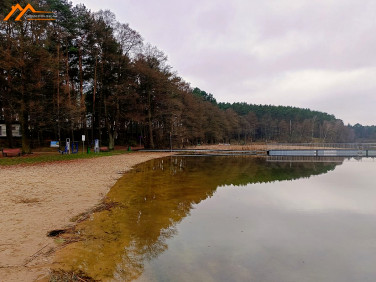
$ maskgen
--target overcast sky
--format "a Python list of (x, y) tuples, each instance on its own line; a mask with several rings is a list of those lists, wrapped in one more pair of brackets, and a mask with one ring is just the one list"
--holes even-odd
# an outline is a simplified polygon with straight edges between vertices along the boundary
[(197, 87), (210, 93), (220, 102), (244, 102), (260, 104), (289, 105), (323, 111), (333, 114), (347, 123), (354, 124), (358, 122), (367, 125), (376, 124), (376, 0), (268, 0), (264, 1), (248, 0), (189, 0), (74, 0), (73, 4), (82, 3), (93, 11), (108, 9), (114, 12), (120, 22), (127, 23), (141, 34), (145, 40), (165, 52), (169, 59), (169, 64), (193, 87)]

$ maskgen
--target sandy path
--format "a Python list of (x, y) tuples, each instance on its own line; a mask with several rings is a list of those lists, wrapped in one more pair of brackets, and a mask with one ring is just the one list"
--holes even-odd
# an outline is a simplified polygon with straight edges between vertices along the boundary
[(120, 176), (119, 172), (127, 171), (134, 165), (151, 159), (170, 155), (170, 153), (162, 153), (138, 152), (123, 155), (52, 163), (21, 167), (0, 167), (0, 281), (33, 281), (44, 277), (49, 274), (49, 265), (52, 261), (51, 249), (56, 246), (53, 239), (46, 236), (47, 232), (56, 229), (61, 229), (71, 225), (70, 219), (74, 216), (86, 211), (99, 203)]

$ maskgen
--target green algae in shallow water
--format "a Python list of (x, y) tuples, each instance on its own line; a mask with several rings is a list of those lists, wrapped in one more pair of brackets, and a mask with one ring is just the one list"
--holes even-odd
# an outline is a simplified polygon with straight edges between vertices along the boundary
[(58, 252), (56, 268), (67, 271), (82, 272), (88, 276), (100, 280), (109, 280), (128, 281), (136, 279), (142, 274), (145, 262), (150, 261), (168, 249), (168, 239), (173, 237), (177, 232), (176, 226), (186, 217), (190, 214), (192, 207), (213, 195), (218, 187), (225, 185), (246, 185), (250, 183), (258, 183), (289, 180), (325, 173), (335, 168), (336, 164), (328, 163), (267, 163), (263, 158), (245, 157), (175, 157), (153, 160), (137, 166), (131, 171), (125, 174), (115, 185), (108, 194), (108, 201), (120, 203), (111, 209), (96, 213), (88, 220), (81, 223), (77, 226), (76, 231), (82, 237), (82, 241), (73, 243)]

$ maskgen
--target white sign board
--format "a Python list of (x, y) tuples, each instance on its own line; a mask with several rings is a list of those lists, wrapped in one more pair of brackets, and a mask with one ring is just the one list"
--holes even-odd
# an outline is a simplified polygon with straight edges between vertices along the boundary
[(50, 147), (55, 148), (59, 148), (59, 141), (51, 141), (50, 143)]
[(85, 139), (85, 135), (82, 135), (82, 140), (84, 143)]

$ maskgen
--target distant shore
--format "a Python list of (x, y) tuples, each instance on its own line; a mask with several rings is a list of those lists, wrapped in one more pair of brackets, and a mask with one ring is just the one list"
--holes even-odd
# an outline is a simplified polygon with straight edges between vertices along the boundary
[(1, 179), (0, 188), (1, 197), (0, 202), (1, 225), (0, 232), (0, 273), (1, 281), (32, 281), (44, 278), (49, 275), (49, 267), (52, 261), (54, 249), (57, 245), (54, 239), (46, 236), (49, 231), (57, 229), (63, 229), (73, 225), (71, 221), (73, 217), (91, 209), (102, 200), (123, 172), (130, 170), (135, 165), (151, 159), (172, 155), (168, 153), (131, 152), (133, 153), (89, 159), (82, 159), (60, 162), (43, 163), (34, 165), (1, 167), (0, 172)]

